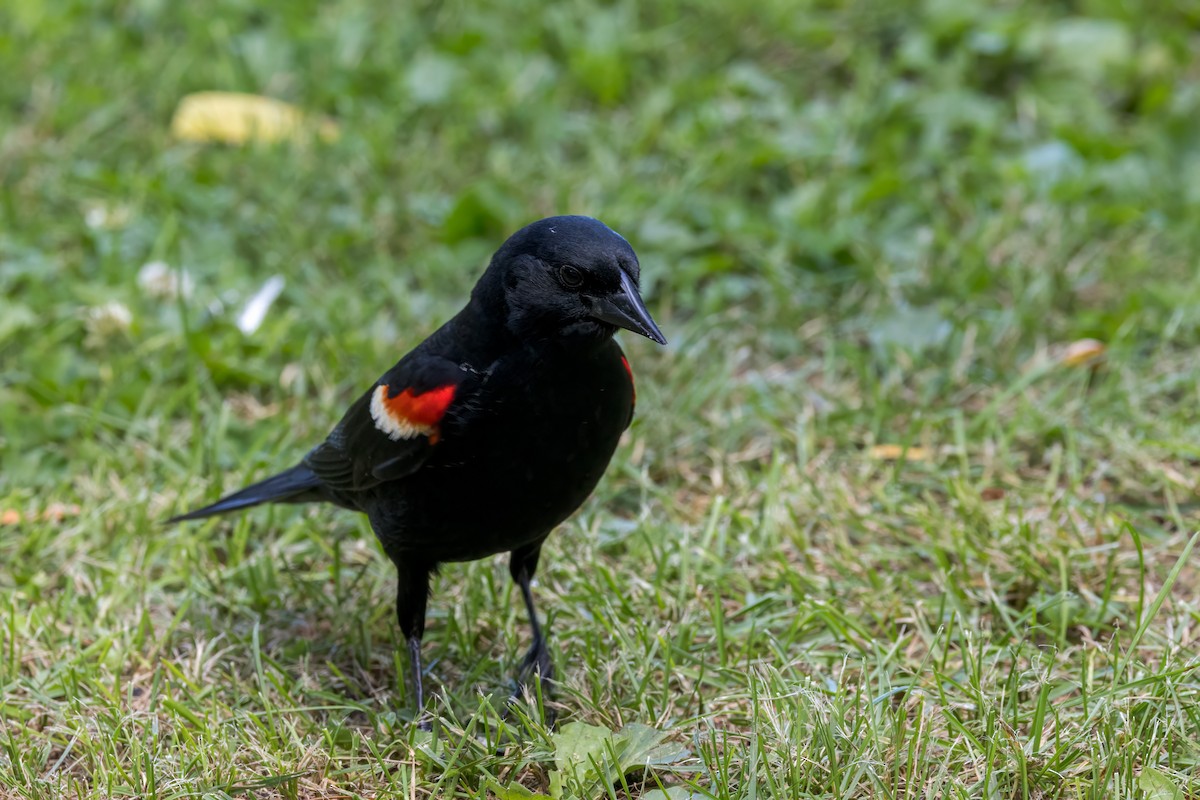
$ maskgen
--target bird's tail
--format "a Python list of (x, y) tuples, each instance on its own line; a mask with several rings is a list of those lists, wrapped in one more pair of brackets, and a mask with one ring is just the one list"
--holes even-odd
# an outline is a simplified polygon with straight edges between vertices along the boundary
[(294, 502), (317, 497), (305, 498), (301, 496), (320, 488), (320, 480), (306, 466), (300, 465), (244, 488), (205, 507), (175, 516), (167, 520), (167, 524), (183, 521), (203, 518), (268, 502)]

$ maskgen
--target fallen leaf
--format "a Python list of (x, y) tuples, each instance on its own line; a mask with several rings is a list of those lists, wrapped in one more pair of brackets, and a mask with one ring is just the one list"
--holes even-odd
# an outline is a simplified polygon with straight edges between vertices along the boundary
[(239, 420), (250, 422), (256, 422), (276, 415), (280, 409), (280, 405), (276, 403), (265, 404), (249, 393), (239, 393), (235, 392), (228, 397), (225, 404)]
[(174, 137), (184, 141), (241, 144), (251, 141), (276, 142), (286, 140), (303, 140), (314, 132), (325, 141), (335, 140), (341, 135), (336, 122), (324, 116), (308, 114), (298, 107), (280, 100), (251, 94), (209, 91), (185, 95), (177, 107), (171, 122), (171, 132)]
[[(58, 523), (68, 518), (79, 516), (81, 509), (79, 505), (59, 503), (51, 503), (39, 514), (33, 516), (30, 518), (47, 522)], [(16, 509), (9, 508), (0, 512), (0, 526), (9, 526), (21, 524), (24, 516)]]
[(1063, 351), (1059, 361), (1064, 365), (1073, 367), (1090, 365), (1102, 358), (1106, 350), (1106, 346), (1098, 340), (1087, 338), (1070, 343)]
[(72, 504), (52, 503), (41, 513), (41, 519), (45, 521), (58, 523), (69, 517), (77, 517), (81, 512), (80, 506)]
[(986, 487), (981, 492), (981, 498), (985, 501), (994, 501), (1002, 499), (1005, 497), (1006, 493), (1005, 489), (998, 487)]
[(932, 454), (927, 448), (914, 446), (906, 448), (902, 445), (894, 444), (877, 444), (868, 449), (868, 456), (874, 460), (893, 461), (897, 460), (916, 461), (927, 461), (932, 458)]

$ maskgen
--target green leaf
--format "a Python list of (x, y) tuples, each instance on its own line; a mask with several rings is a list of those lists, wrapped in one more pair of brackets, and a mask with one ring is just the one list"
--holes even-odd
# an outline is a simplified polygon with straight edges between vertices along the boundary
[(550, 796), (534, 792), (520, 784), (515, 782), (511, 782), (506, 786), (501, 786), (498, 782), (492, 781), (489, 786), (489, 790), (496, 796), (497, 800), (553, 800)]
[(1146, 800), (1183, 800), (1183, 794), (1179, 786), (1164, 773), (1153, 767), (1144, 767), (1138, 778), (1138, 785), (1145, 793)]
[(435, 105), (444, 102), (451, 94), (460, 76), (461, 68), (455, 60), (440, 54), (427, 52), (417, 55), (408, 70), (405, 81), (409, 93), (414, 102), (425, 105)]
[(21, 332), (36, 325), (38, 321), (37, 315), (27, 305), (0, 299), (0, 344)]
[(632, 723), (624, 727), (614, 738), (623, 773), (641, 767), (661, 766), (673, 763), (687, 756), (688, 750), (678, 743), (664, 741), (668, 734), (642, 724)]
[(614, 735), (609, 729), (599, 726), (590, 725), (584, 722), (574, 721), (564, 726), (553, 738), (555, 749), (555, 765), (559, 771), (577, 770), (581, 767), (591, 769), (590, 764), (592, 760), (599, 760), (603, 754), (605, 743)]
[(505, 200), (493, 186), (481, 182), (470, 187), (457, 197), (443, 224), (443, 239), (451, 244), (475, 237), (495, 237), (498, 231), (505, 231), (507, 224), (504, 217)]
[(642, 794), (640, 800), (697, 800), (706, 796), (697, 792), (693, 792), (690, 788), (683, 786), (674, 786), (664, 789), (654, 789)]
[(606, 728), (573, 721), (565, 726), (554, 737), (556, 770), (550, 774), (552, 796), (563, 797), (564, 781), (569, 778), (577, 784), (576, 788), (589, 795), (604, 787), (613, 785), (622, 775), (637, 770), (674, 763), (688, 754), (687, 750), (676, 743), (665, 741), (667, 734), (645, 725), (633, 723), (614, 733)]
[(1127, 68), (1132, 62), (1135, 55), (1133, 35), (1127, 26), (1116, 20), (1068, 18), (1044, 27), (1034, 28), (1027, 33), (1028, 42), (1059, 67), (1085, 80), (1100, 80), (1111, 69)]

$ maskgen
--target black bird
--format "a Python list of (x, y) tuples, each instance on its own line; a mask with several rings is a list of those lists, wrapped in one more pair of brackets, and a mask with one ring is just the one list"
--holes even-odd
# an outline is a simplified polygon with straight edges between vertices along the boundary
[(640, 265), (630, 243), (598, 220), (581, 216), (559, 216), (532, 223), (511, 236), (494, 255), (465, 308), (389, 369), (352, 405), (326, 439), (291, 468), (197, 510), (174, 517), (170, 522), (197, 519), (269, 502), (327, 502), (364, 513), (398, 572), (397, 616), (410, 653), (418, 719), (423, 709), (421, 649), (430, 577), (440, 562), (472, 560), (510, 551), (510, 574), (522, 592), (534, 639), (518, 673), (520, 686), (532, 675), (551, 681), (553, 667), (529, 589), (544, 539), (593, 492), (634, 412), (635, 393), (631, 369), (613, 335), (619, 327), (667, 344), (638, 294)]

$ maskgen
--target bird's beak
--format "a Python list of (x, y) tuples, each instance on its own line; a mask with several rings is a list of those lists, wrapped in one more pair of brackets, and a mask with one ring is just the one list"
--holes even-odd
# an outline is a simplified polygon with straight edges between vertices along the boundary
[(661, 345), (666, 345), (667, 341), (650, 315), (633, 281), (625, 271), (620, 270), (620, 288), (617, 292), (592, 299), (591, 316), (596, 319), (642, 335)]

